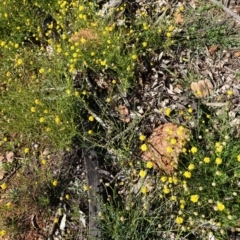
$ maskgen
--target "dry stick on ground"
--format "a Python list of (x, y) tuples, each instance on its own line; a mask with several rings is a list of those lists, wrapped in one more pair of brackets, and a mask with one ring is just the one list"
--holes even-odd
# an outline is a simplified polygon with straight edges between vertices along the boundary
[(240, 16), (232, 11), (228, 8), (225, 6), (220, 2), (216, 0), (210, 0), (211, 2), (222, 7), (223, 10), (234, 18), (240, 22)]

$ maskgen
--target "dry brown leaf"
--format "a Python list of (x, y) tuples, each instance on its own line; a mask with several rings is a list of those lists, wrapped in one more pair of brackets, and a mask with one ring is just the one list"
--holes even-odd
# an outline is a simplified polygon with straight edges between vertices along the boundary
[(98, 38), (97, 34), (93, 32), (93, 30), (86, 28), (84, 29), (82, 29), (77, 32), (71, 36), (71, 40), (74, 42), (77, 42), (81, 40), (82, 38), (88, 41), (97, 41), (98, 39)]
[(4, 172), (3, 166), (3, 162), (5, 159), (6, 158), (2, 155), (0, 155), (0, 180), (2, 180), (4, 176), (5, 170)]
[(178, 158), (189, 136), (189, 130), (188, 130), (182, 126), (179, 126), (172, 123), (165, 123), (154, 129), (152, 134), (147, 141), (149, 142), (147, 151), (142, 154), (142, 159), (146, 161), (153, 161), (155, 168), (159, 169), (163, 171), (167, 174), (173, 174), (178, 165)]
[(11, 152), (6, 152), (6, 158), (7, 162), (12, 163), (14, 159), (14, 153), (10, 151)]
[(175, 23), (178, 24), (183, 24), (184, 20), (183, 14), (179, 12), (177, 12), (174, 16)]
[(209, 48), (209, 53), (212, 54), (213, 54), (218, 51), (218, 46), (214, 45)]
[(129, 115), (129, 111), (128, 108), (124, 105), (121, 105), (117, 108), (115, 109), (120, 113), (121, 117), (120, 119), (125, 122), (128, 123), (132, 120), (130, 119)]
[(201, 80), (197, 82), (192, 82), (191, 85), (191, 89), (196, 97), (201, 98), (203, 98), (212, 94), (213, 92), (213, 87), (212, 83), (208, 80)]
[(236, 52), (234, 54), (235, 57), (240, 57), (240, 51)]

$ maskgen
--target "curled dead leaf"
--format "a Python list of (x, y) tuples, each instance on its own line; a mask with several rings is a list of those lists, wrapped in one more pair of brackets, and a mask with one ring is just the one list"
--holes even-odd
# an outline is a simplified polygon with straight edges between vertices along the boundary
[(6, 158), (7, 162), (12, 163), (14, 159), (14, 153), (10, 151), (11, 152), (6, 152)]
[(148, 140), (148, 149), (142, 155), (142, 159), (146, 161), (152, 161), (155, 168), (163, 171), (167, 174), (173, 174), (175, 170), (178, 166), (178, 159), (179, 155), (182, 151), (182, 149), (186, 143), (189, 137), (189, 130), (181, 126), (176, 125), (172, 123), (165, 123), (154, 129), (151, 135)]
[(213, 54), (218, 51), (218, 46), (214, 45), (210, 47), (208, 51), (209, 51), (210, 54)]
[(201, 98), (211, 95), (213, 92), (213, 87), (212, 83), (208, 80), (201, 80), (197, 82), (192, 82), (191, 85), (191, 89), (196, 97)]
[(86, 28), (84, 29), (82, 29), (77, 32), (71, 36), (71, 40), (74, 42), (77, 42), (81, 40), (82, 38), (88, 41), (97, 41), (98, 39), (98, 38), (97, 34), (93, 32), (93, 30)]
[(236, 52), (234, 54), (235, 57), (240, 57), (240, 51)]
[(4, 176), (5, 170), (4, 172), (3, 166), (3, 162), (5, 159), (6, 158), (2, 155), (0, 155), (0, 180), (2, 180)]
[(177, 12), (174, 16), (175, 23), (178, 24), (183, 24), (184, 20), (183, 14), (179, 12)]
[(131, 120), (129, 116), (129, 112), (128, 108), (124, 105), (121, 105), (117, 108), (116, 109), (120, 114), (121, 117), (119, 118), (124, 122), (129, 123)]

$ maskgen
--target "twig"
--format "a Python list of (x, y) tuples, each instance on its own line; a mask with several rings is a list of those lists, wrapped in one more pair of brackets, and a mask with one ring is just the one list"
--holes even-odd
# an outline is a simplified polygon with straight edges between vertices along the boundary
[(235, 13), (231, 10), (218, 1), (216, 0), (210, 0), (211, 2), (215, 4), (220, 6), (220, 8), (221, 6), (223, 10), (234, 18), (240, 22), (240, 16), (239, 15)]

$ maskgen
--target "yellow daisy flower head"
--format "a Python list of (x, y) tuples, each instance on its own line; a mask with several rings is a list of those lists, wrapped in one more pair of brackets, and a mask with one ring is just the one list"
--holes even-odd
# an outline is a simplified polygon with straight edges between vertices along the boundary
[(223, 164), (222, 163), (222, 159), (218, 157), (218, 159), (217, 157), (215, 161), (217, 165)]
[(5, 182), (0, 185), (0, 186), (2, 190), (5, 190), (7, 188), (7, 184)]
[(89, 116), (88, 120), (91, 122), (95, 121), (94, 120), (94, 117), (93, 116)]
[(206, 163), (209, 163), (210, 162), (210, 158), (208, 157), (206, 157), (202, 160)]
[(188, 169), (188, 170), (192, 171), (191, 170), (195, 169), (195, 165), (193, 164), (189, 164)]
[(58, 184), (58, 181), (56, 180), (55, 179), (52, 183), (52, 184), (55, 188)]
[(197, 195), (191, 195), (190, 200), (194, 203), (198, 202), (199, 198), (199, 195), (195, 194)]
[(217, 202), (217, 210), (219, 211), (223, 211), (225, 208), (224, 204), (220, 202)]
[(139, 140), (142, 141), (144, 141), (146, 138), (146, 136), (142, 134), (139, 136)]
[(146, 188), (145, 186), (141, 188), (141, 192), (145, 195), (148, 191), (147, 186)]
[(195, 153), (197, 152), (197, 148), (196, 147), (192, 147), (190, 151), (194, 154)]
[(146, 176), (147, 172), (144, 170), (140, 170), (139, 175), (142, 179), (143, 178)]
[(153, 163), (150, 161), (149, 160), (146, 164), (146, 167), (150, 169), (153, 167)]
[(183, 218), (178, 216), (175, 220), (176, 223), (178, 224), (182, 224), (183, 222)]
[(141, 148), (142, 151), (147, 151), (148, 147), (147, 148), (147, 144), (142, 144), (140, 148)]
[(184, 175), (185, 178), (191, 178), (191, 172), (187, 171), (185, 171), (183, 175)]

